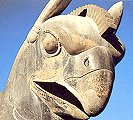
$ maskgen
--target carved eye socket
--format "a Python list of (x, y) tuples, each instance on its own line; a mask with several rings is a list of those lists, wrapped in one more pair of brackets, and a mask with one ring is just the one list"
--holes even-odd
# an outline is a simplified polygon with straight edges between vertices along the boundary
[(45, 37), (41, 44), (41, 47), (43, 51), (42, 51), (45, 56), (47, 57), (51, 57), (55, 56), (59, 54), (61, 50), (61, 46), (60, 42), (51, 34), (47, 33), (46, 32)]

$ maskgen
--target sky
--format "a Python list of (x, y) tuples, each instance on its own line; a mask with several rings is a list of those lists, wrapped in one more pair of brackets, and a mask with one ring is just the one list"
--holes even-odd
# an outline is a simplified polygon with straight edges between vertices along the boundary
[[(31, 28), (34, 23), (42, 10), (48, 1), (49, 0), (0, 0), (0, 91), (4, 91), (8, 78), (13, 62), (18, 51), (25, 39), (28, 32)], [(133, 77), (133, 1), (131, 0), (124, 0), (124, 10), (123, 17), (121, 23), (117, 32), (117, 35), (121, 40), (124, 44), (126, 48), (126, 52), (124, 57), (122, 61), (117, 65), (115, 71), (116, 73), (115, 80), (111, 97), (107, 106), (105, 110), (98, 116), (90, 119), (91, 120), (130, 120), (132, 119), (133, 111)], [(95, 4), (100, 6), (106, 9), (108, 9), (115, 3), (119, 1), (120, 0), (73, 0), (66, 10), (62, 14), (67, 14), (77, 7), (87, 4)]]

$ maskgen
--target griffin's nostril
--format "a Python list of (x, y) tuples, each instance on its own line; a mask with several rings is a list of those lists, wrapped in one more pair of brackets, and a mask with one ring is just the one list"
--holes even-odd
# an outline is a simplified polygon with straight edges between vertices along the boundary
[(86, 57), (84, 60), (84, 64), (87, 68), (89, 65), (89, 57)]

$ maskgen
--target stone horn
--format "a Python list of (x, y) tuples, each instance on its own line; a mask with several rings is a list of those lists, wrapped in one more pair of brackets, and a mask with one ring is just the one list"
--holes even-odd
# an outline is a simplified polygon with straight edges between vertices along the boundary
[(60, 15), (67, 7), (72, 0), (50, 0), (46, 6), (43, 10), (39, 17), (38, 18), (30, 31), (27, 36), (29, 37), (26, 38), (28, 42), (33, 42), (37, 40), (39, 32), (40, 32), (40, 29), (43, 23), (50, 18), (56, 16), (56, 15)]

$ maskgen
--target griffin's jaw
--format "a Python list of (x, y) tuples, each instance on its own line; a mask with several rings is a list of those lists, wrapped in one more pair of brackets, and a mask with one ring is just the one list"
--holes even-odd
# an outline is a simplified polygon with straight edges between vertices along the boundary
[[(113, 79), (113, 72), (109, 70), (105, 69), (100, 69), (102, 70), (96, 70), (85, 75), (81, 77), (75, 78), (79, 81), (78, 85), (79, 84), (76, 90), (74, 89), (69, 85), (67, 86), (54, 81), (50, 82), (47, 80), (46, 82), (38, 80), (37, 79), (33, 81), (32, 89), (42, 100), (43, 101), (48, 104), (53, 112), (59, 116), (63, 117), (63, 118), (67, 116), (71, 116), (75, 118), (75, 117), (79, 119), (86, 119), (91, 116), (95, 116), (101, 113), (105, 107), (107, 103), (112, 89)], [(102, 80), (104, 78), (106, 83), (102, 82), (102, 87), (105, 83), (105, 86), (103, 86), (107, 89), (103, 91), (100, 90), (102, 90), (100, 84), (99, 86), (97, 85), (101, 83), (96, 83), (96, 88), (95, 90), (95, 86), (92, 85), (91, 87), (94, 87), (94, 88), (91, 89), (89, 85), (91, 81), (88, 79), (93, 79), (95, 83), (99, 78), (99, 80), (101, 79)], [(61, 101), (57, 103), (59, 104), (54, 104), (58, 101)], [(49, 98), (53, 101), (51, 101), (46, 98)], [(70, 80), (74, 78), (72, 78), (67, 79)], [(93, 100), (95, 97), (95, 101)], [(100, 77), (103, 76), (103, 78)], [(82, 81), (83, 83), (83, 84), (81, 83)], [(65, 107), (63, 106), (64, 104), (65, 106)], [(58, 110), (56, 109), (57, 107), (58, 109)], [(88, 87), (89, 89), (86, 88)], [(72, 115), (70, 114), (73, 113)]]

